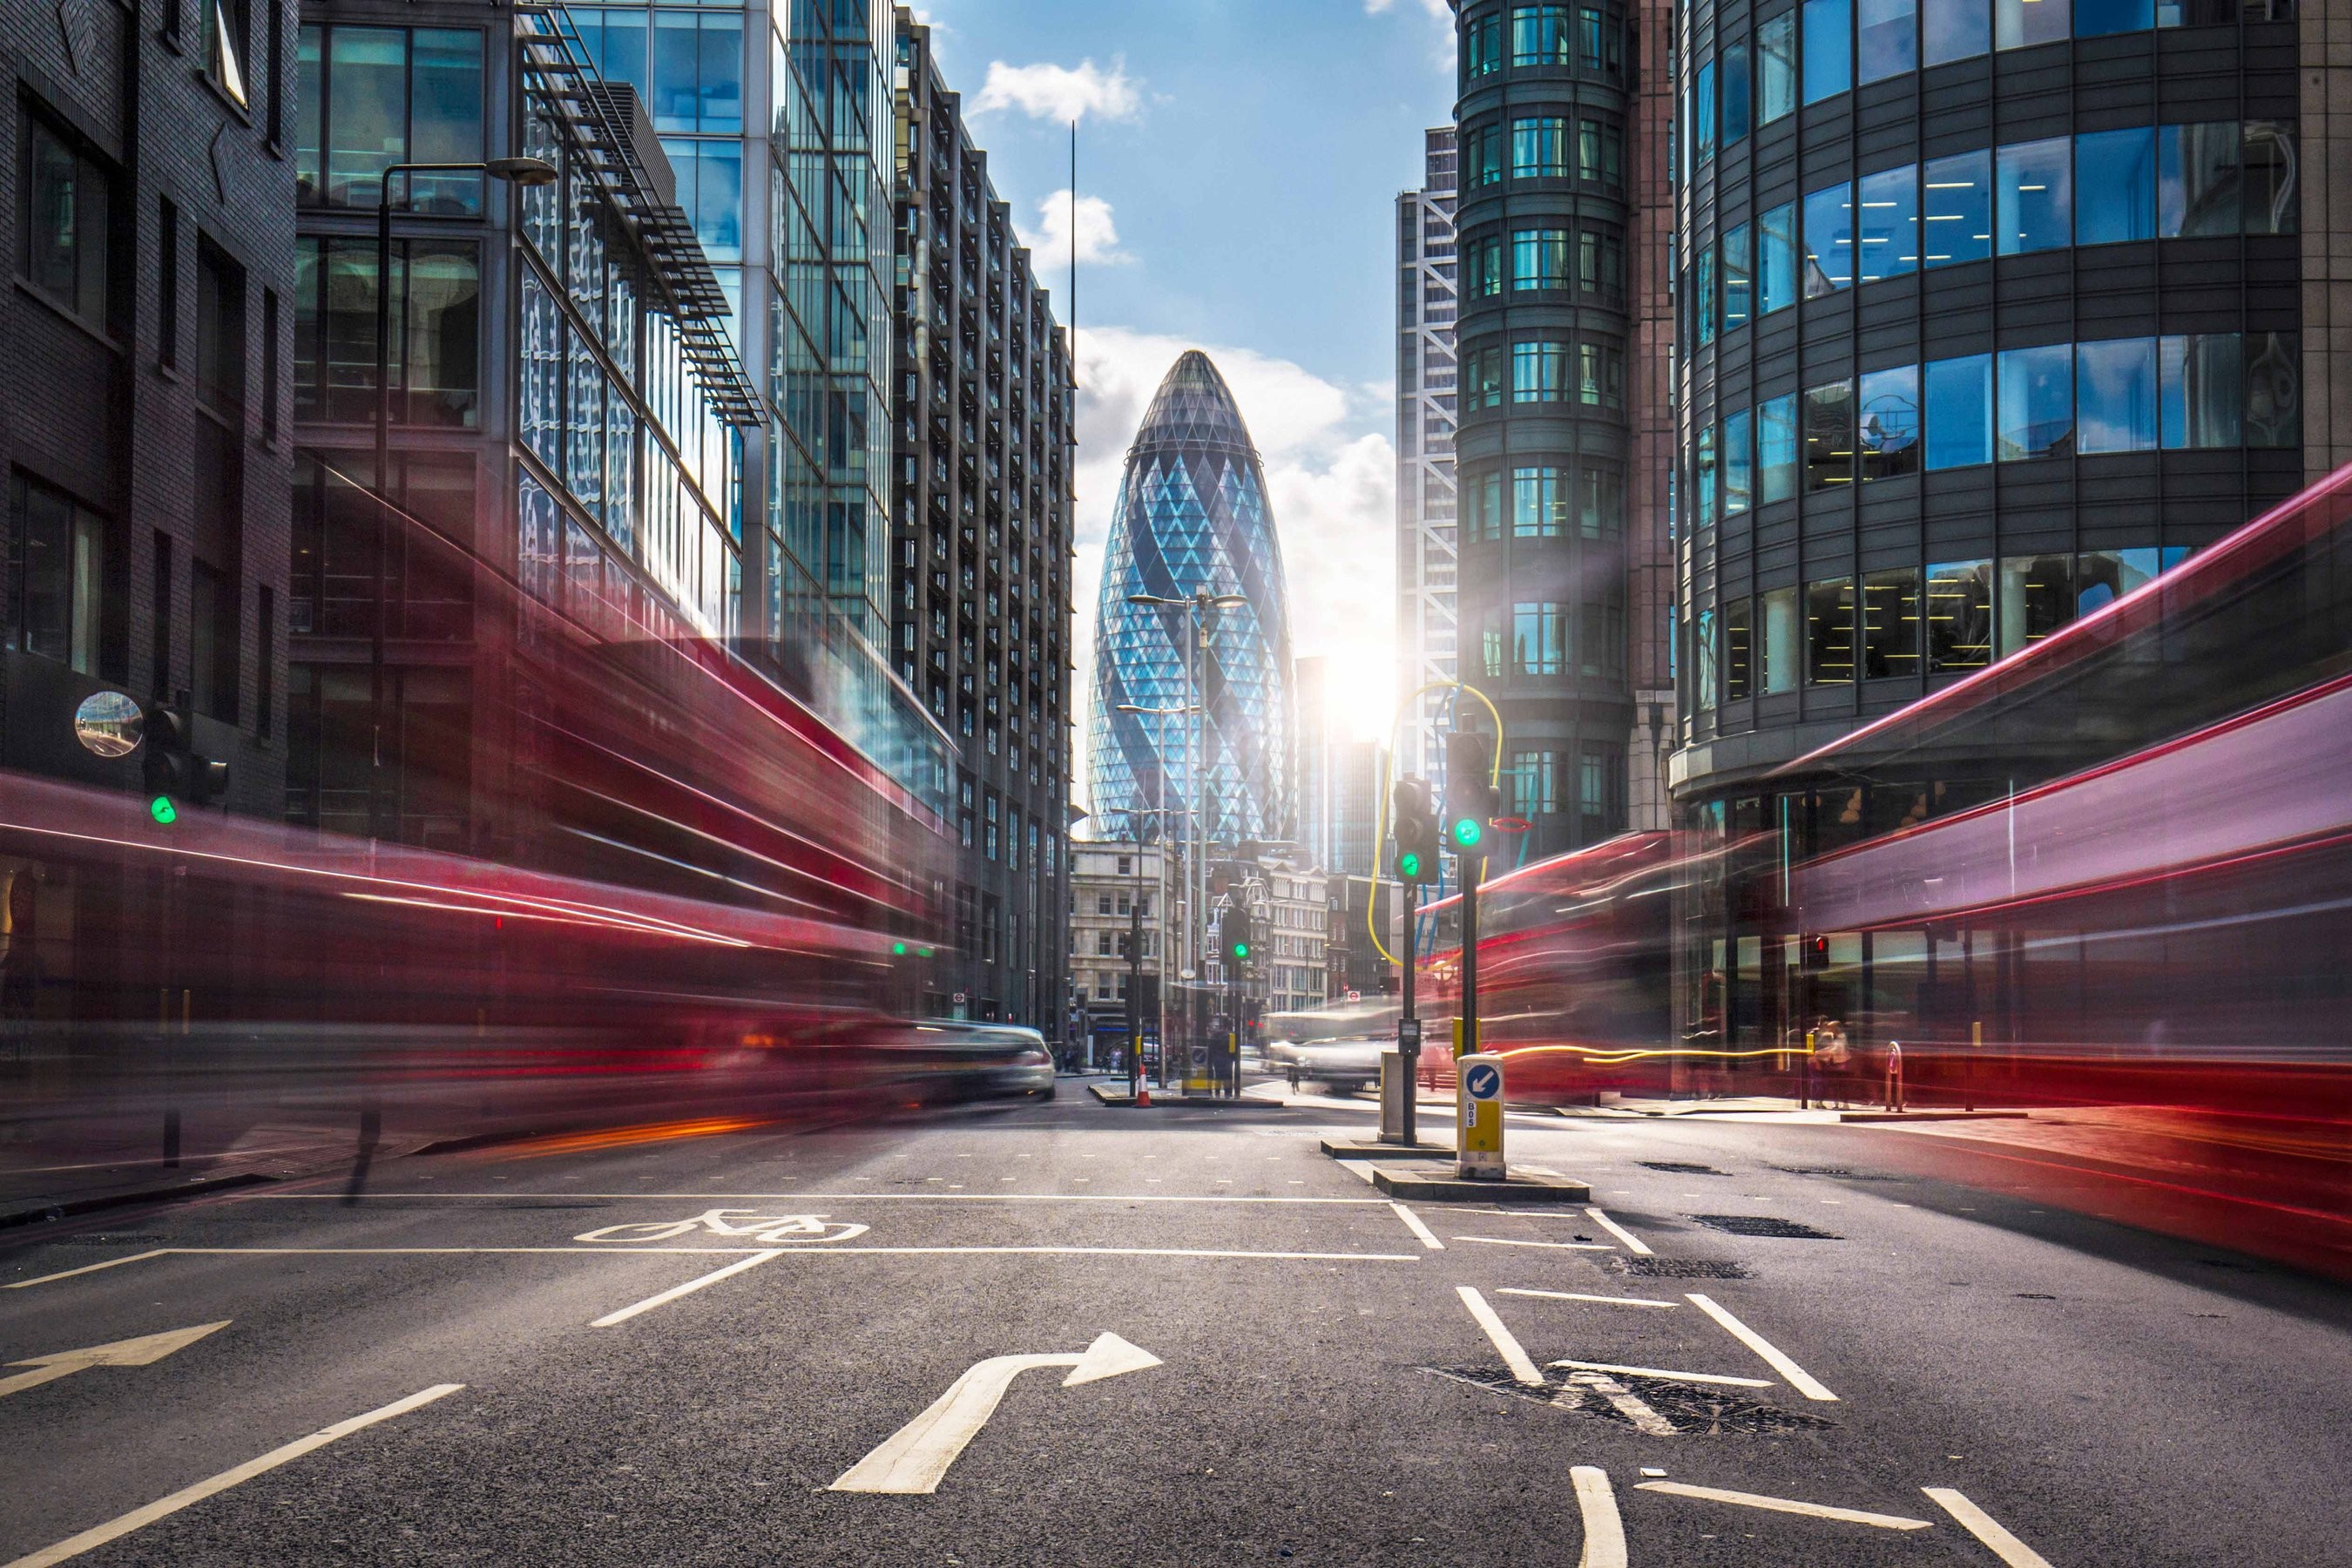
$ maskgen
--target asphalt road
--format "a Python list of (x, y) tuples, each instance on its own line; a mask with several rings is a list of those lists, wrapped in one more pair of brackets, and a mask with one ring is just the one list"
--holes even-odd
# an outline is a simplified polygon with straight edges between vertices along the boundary
[[(324, 1181), (198, 1200), (12, 1242), (0, 1257), (0, 1362), (224, 1324), (144, 1363), (0, 1367), (0, 1568), (25, 1564), (1796, 1564), (2314, 1565), (2352, 1563), (2352, 1291), (2275, 1268), (1905, 1170), (1888, 1129), (1512, 1118), (1513, 1157), (1590, 1181), (1600, 1211), (1391, 1204), (1316, 1146), (1323, 1132), (1367, 1131), (1368, 1116), (1328, 1108), (1110, 1110), (1066, 1089), (1054, 1105), (970, 1109), (826, 1131), (539, 1143), (379, 1164), (358, 1194)], [(1789, 1222), (1822, 1236), (1741, 1235), (1692, 1216)], [(1813, 1513), (1657, 1488), (1658, 1483), (1813, 1506)]]

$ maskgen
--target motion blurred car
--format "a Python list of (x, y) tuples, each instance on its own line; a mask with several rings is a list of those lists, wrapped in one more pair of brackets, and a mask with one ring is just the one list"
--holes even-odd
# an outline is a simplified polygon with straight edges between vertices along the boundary
[(1269, 1042), (1265, 1052), (1270, 1067), (1286, 1074), (1294, 1091), (1311, 1081), (1336, 1094), (1355, 1094), (1379, 1082), (1381, 1053), (1390, 1042), (1373, 1038), (1304, 1042), (1279, 1040)]
[(1045, 1100), (1055, 1098), (1055, 1072), (1052, 1056), (1039, 1030), (1024, 1026), (949, 1019), (920, 1019), (878, 1026), (860, 1040), (890, 1083), (929, 1104), (1017, 1096)]

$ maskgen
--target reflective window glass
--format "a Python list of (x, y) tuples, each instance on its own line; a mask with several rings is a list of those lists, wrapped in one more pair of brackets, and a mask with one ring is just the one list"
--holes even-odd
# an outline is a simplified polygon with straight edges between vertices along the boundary
[(1919, 674), (1921, 652), (1920, 585), (1917, 568), (1904, 567), (1868, 573), (1863, 579), (1863, 672), (1865, 679), (1910, 677)]
[(1759, 503), (1788, 500), (1797, 494), (1796, 395), (1790, 394), (1762, 403), (1757, 409), (1757, 456)]
[(1700, 66), (1696, 73), (1695, 91), (1695, 159), (1703, 164), (1714, 156), (1717, 146), (1716, 66), (1710, 61)]
[(1494, 74), (1502, 68), (1504, 58), (1502, 28), (1503, 19), (1499, 15), (1488, 15), (1464, 25), (1460, 50), (1460, 69), (1465, 81)]
[(1786, 11), (1756, 26), (1757, 75), (1757, 122), (1760, 125), (1772, 123), (1792, 112), (1796, 106), (1796, 79), (1795, 13)]
[(1504, 179), (1507, 163), (1507, 130), (1501, 122), (1496, 121), (1470, 128), (1465, 132), (1460, 175), (1468, 185), (1477, 186), (1498, 184)]
[(1512, 533), (1522, 538), (1554, 538), (1561, 536), (1566, 509), (1561, 470), (1552, 466), (1520, 467), (1513, 469)]
[(1753, 285), (1750, 255), (1751, 226), (1743, 223), (1726, 231), (1721, 248), (1722, 322), (1726, 331), (1747, 324), (1754, 311)]
[(1500, 236), (1492, 234), (1470, 238), (1460, 247), (1459, 280), (1463, 294), (1473, 299), (1498, 296), (1503, 290), (1504, 242)]
[(1727, 414), (1723, 420), (1720, 458), (1724, 515), (1730, 516), (1748, 512), (1753, 502), (1753, 484), (1752, 414), (1748, 410)]
[(2154, 450), (2158, 443), (2158, 343), (2152, 337), (2079, 342), (2076, 346), (2076, 451), (2088, 453)]
[(1931, 66), (1990, 52), (1992, 42), (1989, 0), (1922, 0), (1922, 30), (1924, 62)]
[(1798, 588), (1792, 586), (1769, 591), (1761, 595), (1760, 687), (1765, 695), (1779, 695), (1794, 691), (1799, 684), (1801, 665), (1801, 624)]
[(1562, 605), (1549, 602), (1519, 602), (1512, 606), (1512, 660), (1518, 672), (1527, 675), (1559, 675), (1565, 672), (1566, 617)]
[(1696, 496), (1696, 522), (1698, 531), (1712, 526), (1717, 517), (1717, 489), (1716, 428), (1712, 424), (1699, 426), (1695, 439), (1694, 466)]
[(2062, 136), (2001, 146), (1995, 151), (1995, 173), (1998, 253), (2009, 255), (2068, 246), (2071, 241), (2071, 139)]
[(1848, 684), (1854, 679), (1855, 611), (1854, 583), (1850, 576), (1808, 582), (1805, 588), (1805, 605), (1808, 683), (1812, 685)]
[(1983, 559), (1929, 565), (1926, 574), (1926, 656), (1928, 673), (1977, 668), (1990, 663), (1992, 656), (1992, 562)]
[(2072, 30), (2074, 37), (2086, 37), (2147, 29), (2154, 26), (2155, 0), (2074, 0)]
[(1716, 274), (1717, 256), (1713, 247), (1702, 247), (1696, 259), (1693, 308), (1696, 320), (1696, 340), (1702, 345), (1713, 342), (1717, 325)]
[(1516, 67), (1568, 66), (1570, 62), (1571, 36), (1569, 7), (1563, 5), (1544, 4), (1515, 6), (1511, 13), (1511, 64)]
[(1769, 314), (1797, 302), (1797, 274), (1795, 239), (1795, 205), (1785, 204), (1767, 211), (1760, 219), (1758, 270), (1759, 286), (1759, 314)]
[(2075, 139), (2075, 242), (2081, 246), (2150, 239), (2157, 237), (2157, 136), (2153, 126), (2078, 135)]
[(2165, 125), (2156, 128), (2158, 169), (2158, 232), (2160, 237), (2206, 237), (2238, 233), (2242, 225), (2239, 150), (2242, 134), (2237, 121)]
[(1841, 381), (1807, 389), (1803, 395), (1803, 426), (1807, 491), (1822, 491), (1853, 483), (1856, 448), (1854, 393), (1853, 383)]
[(2002, 557), (2000, 563), (1998, 612), (1995, 618), (1999, 656), (2004, 658), (2061, 628), (2072, 619), (2074, 605), (2073, 556), (2065, 554)]
[(1560, 342), (1537, 341), (1512, 344), (1512, 399), (1516, 402), (1557, 402), (1565, 396), (1567, 345)]
[(2290, 235), (2298, 232), (2298, 200), (2296, 191), (2296, 161), (2294, 128), (2284, 122), (2260, 121), (2243, 123), (2241, 156), (2245, 233), (2255, 235)]
[(1719, 58), (1721, 102), (1721, 139), (1726, 147), (1735, 144), (1748, 134), (1751, 126), (1750, 55), (1743, 40), (1723, 47)]
[(2069, 0), (1993, 0), (1995, 47), (2004, 49), (2063, 40), (2069, 37), (2071, 29)]
[(2284, 448), (2298, 446), (2301, 435), (2299, 358), (2297, 342), (2292, 333), (2251, 332), (2244, 335), (2245, 445), (2255, 447)]
[(2072, 344), (2055, 344), (1999, 353), (1997, 359), (1997, 452), (2000, 460), (2009, 461), (2064, 455), (2071, 451), (2074, 428)]
[(1569, 285), (1569, 256), (1568, 231), (1558, 227), (1515, 230), (1512, 237), (1512, 288), (1521, 289), (1566, 289)]
[(1555, 116), (1522, 116), (1511, 121), (1510, 172), (1513, 178), (1548, 177), (1565, 178), (1569, 172), (1567, 164), (1567, 120)]
[(1929, 160), (1923, 167), (1921, 246), (1924, 263), (1930, 267), (1983, 259), (1992, 253), (1991, 153), (1987, 150)]
[(1852, 21), (1851, 0), (1802, 0), (1803, 38), (1802, 71), (1804, 101), (1810, 104), (1847, 90), (1852, 86)]
[(1915, 70), (1917, 66), (1916, 0), (1859, 0), (1855, 79), (1864, 83)]
[(1921, 458), (1921, 426), (1918, 365), (1908, 365), (1865, 374), (1860, 379), (1860, 404), (1858, 419), (1861, 478), (1867, 481), (1917, 473)]
[(1917, 169), (1914, 164), (1864, 176), (1858, 184), (1860, 242), (1856, 262), (1860, 281), (1865, 282), (1908, 273), (1918, 267)]
[(1702, 712), (1712, 712), (1717, 707), (1719, 679), (1717, 616), (1713, 610), (1700, 610), (1693, 620), (1694, 685), (1697, 708)]
[(1852, 186), (1842, 184), (1810, 193), (1803, 199), (1805, 259), (1803, 290), (1806, 299), (1818, 298), (1848, 286), (1853, 281)]
[(1991, 462), (1993, 448), (1993, 378), (1991, 355), (1981, 354), (1929, 362), (1924, 368), (1927, 468), (1939, 469)]
[(2076, 618), (2091, 615), (2151, 581), (2160, 572), (2159, 551), (2153, 547), (2083, 552), (2077, 556), (2074, 584)]
[(2167, 335), (2158, 340), (2160, 445), (2166, 448), (2221, 448), (2240, 446), (2242, 437), (2242, 348), (2238, 333)]
[(653, 13), (650, 108), (657, 132), (739, 132), (741, 129), (742, 24), (740, 13), (663, 10)]

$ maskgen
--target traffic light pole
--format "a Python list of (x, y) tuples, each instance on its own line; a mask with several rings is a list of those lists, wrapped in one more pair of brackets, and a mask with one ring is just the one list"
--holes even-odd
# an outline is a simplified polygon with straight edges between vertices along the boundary
[[(1415, 1008), (1415, 944), (1417, 922), (1418, 882), (1407, 881), (1402, 884), (1404, 924), (1404, 955), (1401, 984), (1401, 1022), (1399, 1048), (1404, 1081), (1402, 1109), (1401, 1131), (1402, 1144), (1409, 1149), (1417, 1142), (1416, 1118), (1420, 1034)], [(1378, 882), (1374, 883), (1372, 895), (1376, 898)]]
[(1456, 1055), (1468, 1055), (1478, 1051), (1477, 946), (1478, 939), (1478, 884), (1484, 856), (1464, 855), (1458, 858), (1461, 879), (1461, 1036)]

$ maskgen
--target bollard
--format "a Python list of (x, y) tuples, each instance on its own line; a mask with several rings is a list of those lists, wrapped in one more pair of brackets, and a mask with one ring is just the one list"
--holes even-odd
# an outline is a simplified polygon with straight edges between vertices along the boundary
[(1399, 1143), (1405, 1142), (1404, 1108), (1407, 1099), (1413, 1091), (1402, 1051), (1388, 1048), (1380, 1054), (1380, 1098), (1381, 1109), (1379, 1142)]
[(1899, 1041), (1891, 1042), (1887, 1062), (1884, 1109), (1892, 1111), (1905, 1110), (1902, 1050)]
[(1507, 1173), (1504, 1143), (1504, 1073), (1501, 1057), (1481, 1053), (1463, 1057), (1457, 1063), (1457, 1175), (1464, 1179), (1503, 1180)]

